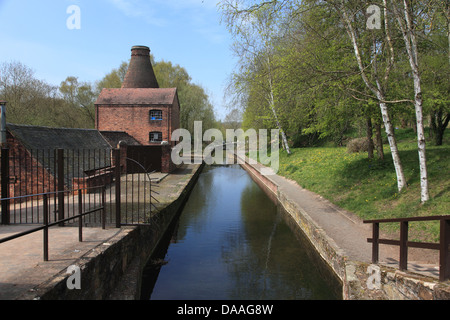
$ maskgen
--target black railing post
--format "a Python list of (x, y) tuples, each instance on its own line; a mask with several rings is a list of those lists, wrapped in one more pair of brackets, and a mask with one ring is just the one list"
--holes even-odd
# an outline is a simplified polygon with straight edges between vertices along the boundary
[(82, 217), (83, 210), (82, 205), (83, 207), (83, 196), (82, 191), (80, 188), (78, 191), (78, 211), (79, 217), (78, 221), (79, 227), (79, 242), (82, 242), (83, 240), (82, 231), (83, 225), (82, 227), (83, 221), (83, 215)]
[(43, 197), (44, 224), (43, 235), (43, 241), (44, 261), (48, 261), (48, 222), (49, 217), (48, 202), (48, 198), (47, 194), (44, 194)]
[(439, 273), (440, 277), (440, 281), (444, 281), (450, 279), (450, 255), (449, 251), (450, 243), (450, 219), (442, 218), (440, 221), (440, 271)]
[[(5, 199), (9, 198), (9, 179), (10, 181), (9, 172), (9, 148), (2, 148), (1, 153), (1, 199)], [(9, 206), (10, 200), (1, 200), (1, 212), (2, 210), (1, 216), (3, 225), (9, 225), (10, 221)]]
[(102, 229), (106, 229), (106, 207), (105, 203), (106, 197), (106, 187), (104, 186), (102, 186), (101, 193), (101, 203), (102, 209), (101, 211)]
[(121, 168), (120, 153), (120, 149), (115, 149), (114, 148), (113, 153), (115, 168), (115, 198), (116, 224), (116, 228), (120, 228), (121, 226)]
[[(64, 150), (62, 149), (58, 149), (56, 150), (57, 154), (57, 180), (58, 202), (58, 220), (63, 220), (65, 216), (64, 211), (64, 197), (65, 199), (64, 190)], [(58, 225), (62, 226), (65, 224), (62, 222)]]

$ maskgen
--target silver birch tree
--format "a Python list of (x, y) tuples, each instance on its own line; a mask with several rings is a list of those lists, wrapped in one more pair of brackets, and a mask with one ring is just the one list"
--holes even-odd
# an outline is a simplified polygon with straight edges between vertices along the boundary
[(417, 135), (420, 175), (421, 197), (421, 203), (429, 201), (428, 180), (426, 157), (426, 144), (423, 123), (423, 100), (421, 86), (421, 78), (419, 68), (419, 63), (418, 52), (415, 28), (413, 25), (411, 8), (408, 0), (402, 0), (403, 5), (400, 9), (398, 6), (398, 0), (391, 0), (392, 4), (393, 10), (403, 37), (409, 62), (412, 72), (414, 87), (414, 104), (416, 117)]
[(275, 27), (272, 14), (262, 5), (249, 10), (239, 10), (240, 1), (222, 1), (221, 6), (224, 12), (224, 16), (228, 21), (228, 27), (230, 31), (234, 36), (236, 40), (234, 46), (237, 55), (240, 59), (241, 67), (246, 67), (247, 71), (253, 69), (255, 63), (261, 66), (265, 69), (265, 74), (260, 75), (261, 86), (266, 90), (266, 100), (272, 112), (276, 125), (280, 132), (283, 147), (289, 155), (291, 154), (286, 135), (279, 120), (273, 86), (274, 79), (271, 46), (272, 35), (274, 32), (273, 28)]
[[(398, 149), (393, 126), (391, 121), (387, 104), (385, 89), (378, 77), (377, 62), (377, 49), (375, 43), (373, 47), (372, 66), (373, 70), (372, 75), (375, 80), (375, 84), (372, 83), (366, 73), (367, 67), (363, 63), (360, 47), (357, 40), (357, 34), (343, 1), (326, 1), (333, 5), (340, 14), (341, 18), (352, 44), (358, 67), (363, 81), (366, 86), (375, 96), (378, 101), (391, 152), (394, 166), (396, 173), (398, 190), (401, 191), (406, 187), (406, 181)], [(389, 72), (393, 62), (393, 51), (389, 33), (390, 32), (386, 32), (386, 40), (389, 46), (389, 52), (391, 55), (389, 62), (386, 67), (384, 81), (386, 85), (389, 76)], [(387, 25), (387, 20), (384, 21)]]

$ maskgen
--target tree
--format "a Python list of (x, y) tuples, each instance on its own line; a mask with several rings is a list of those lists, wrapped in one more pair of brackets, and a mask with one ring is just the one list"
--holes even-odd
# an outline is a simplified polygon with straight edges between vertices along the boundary
[(65, 81), (61, 82), (59, 90), (63, 98), (70, 106), (74, 108), (78, 108), (86, 114), (90, 120), (89, 127), (93, 127), (95, 122), (94, 105), (97, 96), (93, 90), (91, 84), (84, 82), (78, 82), (78, 78), (72, 76), (68, 76)]
[(36, 109), (36, 103), (39, 98), (47, 97), (53, 93), (54, 88), (35, 78), (33, 70), (19, 62), (11, 62), (7, 63), (2, 63), (0, 70), (0, 94), (3, 100), (8, 101), (7, 116), (8, 122), (19, 123), (29, 123), (33, 120), (31, 116)]
[[(180, 106), (180, 126), (189, 131), (192, 135), (194, 132), (194, 121), (201, 121), (203, 131), (216, 126), (214, 109), (204, 88), (193, 83), (191, 77), (183, 67), (173, 64), (169, 61), (155, 61), (153, 55), (150, 55), (151, 62), (160, 88), (171, 88), (176, 87), (178, 91), (178, 95)], [(123, 82), (128, 68), (128, 62), (122, 62), (119, 68), (113, 70), (96, 84), (98, 93), (104, 88), (121, 88)]]
[(103, 88), (121, 88), (123, 82), (125, 78), (128, 68), (128, 63), (123, 61), (119, 67), (119, 68), (114, 69), (109, 73), (104, 76), (101, 80), (96, 83), (96, 87), (97, 95), (100, 93)]
[[(78, 94), (73, 94), (73, 98), (68, 94), (64, 97), (58, 91), (58, 87), (49, 84), (44, 81), (35, 78), (33, 70), (19, 62), (12, 62), (8, 63), (3, 63), (0, 68), (0, 98), (4, 100), (8, 101), (7, 114), (7, 121), (12, 123), (21, 124), (46, 126), (57, 127), (72, 127), (76, 128), (93, 127), (93, 121), (84, 109), (80, 105), (74, 106), (73, 101), (77, 98), (87, 106), (87, 100), (93, 98), (89, 90), (80, 89)], [(66, 83), (68, 90), (70, 81), (77, 80), (69, 77)]]
[(429, 200), (428, 181), (428, 177), (426, 159), (426, 145), (423, 121), (423, 101), (420, 69), (419, 62), (419, 54), (416, 35), (416, 28), (413, 23), (413, 14), (410, 1), (406, 0), (402, 0), (403, 4), (403, 7), (398, 6), (397, 0), (392, 2), (393, 11), (396, 18), (404, 40), (407, 55), (412, 72), (412, 74), (414, 85), (414, 103), (416, 118), (417, 137), (419, 158), (421, 197), (422, 203)]
[(202, 121), (202, 133), (208, 129), (216, 126), (213, 104), (209, 101), (209, 97), (205, 90), (202, 86), (192, 83), (192, 80), (186, 69), (178, 65), (174, 65), (169, 61), (162, 60), (157, 62), (152, 62), (154, 71), (160, 87), (176, 87), (178, 90), (178, 95), (180, 103), (180, 126), (185, 129), (187, 129), (193, 136), (194, 132), (194, 121)]
[[(354, 17), (359, 12), (361, 12), (361, 8), (365, 7), (365, 3), (358, 3), (360, 6), (351, 8), (353, 12), (346, 6), (343, 0), (337, 1), (327, 0), (340, 14), (342, 21), (353, 46), (355, 58), (363, 81), (366, 86), (375, 96), (378, 102), (389, 143), (390, 148), (397, 177), (397, 186), (399, 191), (406, 187), (406, 181), (399, 153), (392, 123), (387, 105), (386, 90), (390, 72), (394, 62), (394, 51), (390, 34), (389, 21), (385, 13), (385, 42), (389, 50), (387, 50), (388, 58), (385, 66), (384, 75), (384, 79), (380, 79), (379, 74), (379, 58), (381, 43), (376, 40), (375, 36), (372, 37), (372, 48), (370, 52), (371, 56), (369, 60), (372, 71), (371, 74), (374, 84), (366, 73), (371, 69), (363, 63), (363, 57), (361, 53), (361, 42), (350, 17)], [(383, 0), (385, 5), (386, 0)]]
[(301, 8), (292, 11), (288, 17), (284, 19), (282, 38), (277, 40), (276, 47), (277, 68), (276, 72), (275, 91), (280, 100), (279, 104), (282, 114), (288, 115), (289, 123), (288, 132), (299, 131), (294, 137), (294, 145), (310, 145), (323, 139), (331, 139), (338, 145), (343, 145), (345, 132), (349, 129), (357, 117), (364, 116), (361, 112), (367, 113), (362, 101), (354, 99), (347, 88), (354, 87), (364, 91), (358, 78), (359, 74), (355, 70), (353, 60), (349, 59), (349, 52), (348, 39), (337, 26), (340, 22), (336, 13), (323, 6), (314, 6), (307, 8), (305, 3), (305, 9)]
[(239, 109), (235, 108), (234, 108), (226, 115), (225, 119), (225, 123), (228, 128), (236, 130), (237, 129), (241, 128), (242, 120), (242, 113)]
[(419, 25), (422, 35), (418, 38), (419, 42), (418, 46), (420, 50), (421, 56), (420, 62), (421, 66), (421, 74), (424, 102), (424, 113), (428, 113), (430, 118), (430, 136), (433, 136), (436, 145), (442, 145), (444, 133), (448, 125), (450, 118), (450, 88), (449, 84), (450, 64), (450, 2), (442, 0), (433, 0), (422, 12), (422, 18)]
[[(223, 11), (224, 18), (227, 22), (227, 26), (235, 39), (234, 46), (235, 54), (240, 57), (241, 69), (241, 73), (247, 75), (247, 86), (251, 81), (253, 85), (258, 84), (263, 89), (266, 100), (272, 112), (275, 123), (281, 134), (283, 147), (289, 155), (290, 150), (285, 132), (282, 127), (277, 109), (277, 100), (274, 93), (274, 75), (273, 52), (271, 44), (273, 37), (276, 33), (276, 10), (266, 7), (270, 4), (249, 10), (241, 10), (239, 7), (240, 1), (222, 1), (220, 5)], [(261, 72), (255, 75), (255, 63)]]

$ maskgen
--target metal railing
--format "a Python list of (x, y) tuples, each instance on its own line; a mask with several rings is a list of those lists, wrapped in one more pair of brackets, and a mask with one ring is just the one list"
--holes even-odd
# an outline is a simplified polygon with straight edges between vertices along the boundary
[[(43, 230), (43, 255), (44, 261), (48, 261), (49, 253), (48, 249), (49, 247), (49, 241), (48, 232), (50, 227), (57, 225), (61, 226), (66, 222), (73, 220), (78, 219), (78, 234), (79, 242), (83, 242), (83, 235), (82, 231), (83, 227), (83, 217), (96, 212), (101, 211), (101, 219), (102, 229), (106, 229), (105, 190), (105, 186), (100, 186), (96, 187), (92, 187), (68, 191), (60, 191), (50, 192), (34, 195), (16, 197), (1, 199), (4, 201), (9, 200), (22, 199), (34, 196), (42, 196), (43, 200), (43, 225), (0, 239), (0, 244), (25, 236), (29, 234)], [(78, 205), (78, 214), (51, 222), (49, 220), (50, 216), (49, 203), (49, 196), (52, 195), (55, 197), (59, 194), (70, 193), (76, 191), (78, 195), (78, 202), (73, 204), (74, 207)], [(101, 205), (92, 209), (83, 212), (83, 195), (90, 189), (101, 189)]]
[[(408, 248), (421, 248), (426, 249), (439, 250), (439, 280), (444, 281), (450, 279), (450, 215), (446, 216), (435, 216), (421, 217), (399, 218), (390, 219), (364, 220), (363, 223), (372, 223), (373, 229), (372, 238), (368, 238), (367, 241), (372, 243), (372, 263), (378, 263), (379, 257), (379, 244), (392, 245), (400, 246), (399, 263), (399, 270), (407, 270), (408, 258)], [(440, 221), (440, 239), (439, 243), (416, 242), (408, 240), (408, 234), (409, 222), (416, 222), (419, 221)], [(400, 223), (400, 235), (399, 240), (384, 239), (380, 239), (379, 234), (379, 223), (391, 223), (396, 222)]]
[[(122, 149), (85, 149), (73, 150), (69, 149), (27, 150), (20, 148), (2, 148), (0, 160), (0, 225), (19, 224), (43, 224), (42, 213), (42, 194), (47, 193), (49, 196), (53, 220), (66, 218), (74, 214), (71, 210), (71, 204), (76, 202), (76, 193), (66, 194), (59, 191), (85, 189), (93, 186), (106, 185), (108, 214), (106, 218), (110, 224), (115, 223), (116, 227), (123, 225), (132, 225), (147, 224), (152, 214), (153, 201), (157, 201), (153, 196), (156, 192), (150, 178), (150, 163), (146, 158), (149, 152), (143, 148), (128, 156), (128, 147)], [(126, 167), (132, 165), (132, 169), (129, 173)]]

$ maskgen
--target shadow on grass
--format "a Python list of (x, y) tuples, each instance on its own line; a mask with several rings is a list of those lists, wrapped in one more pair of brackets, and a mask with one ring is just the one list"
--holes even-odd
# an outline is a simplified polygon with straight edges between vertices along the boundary
[[(361, 186), (361, 190), (373, 191), (378, 191), (378, 194), (386, 197), (390, 197), (397, 192), (397, 186), (395, 169), (390, 152), (386, 152), (384, 160), (364, 158), (350, 162), (344, 165), (343, 170), (339, 172), (336, 177), (336, 185), (352, 186), (356, 185)], [(437, 147), (432, 146), (427, 149), (427, 165), (428, 177), (431, 191), (431, 185), (436, 186), (444, 185), (449, 179), (449, 169), (450, 147), (446, 146)], [(400, 157), (408, 187), (419, 188), (420, 184), (420, 176), (419, 159), (417, 149), (400, 150)], [(434, 197), (442, 197), (446, 195), (450, 189), (448, 185), (435, 193)], [(376, 186), (386, 186), (386, 190), (374, 190), (372, 183)]]

